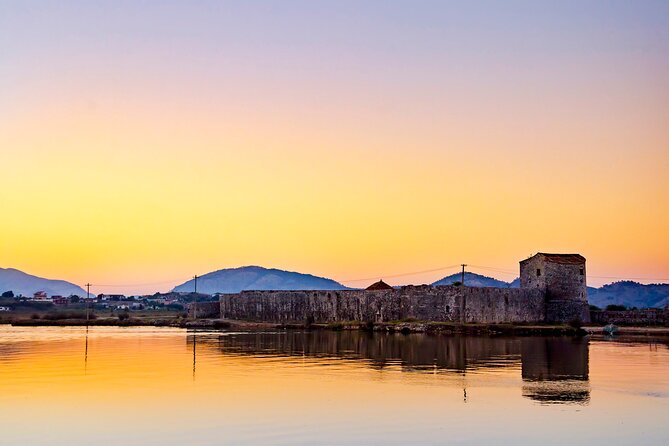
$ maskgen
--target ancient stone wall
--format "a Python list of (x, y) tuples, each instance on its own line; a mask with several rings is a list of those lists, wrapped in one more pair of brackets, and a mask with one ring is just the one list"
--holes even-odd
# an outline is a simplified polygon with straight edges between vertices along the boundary
[(590, 322), (590, 313), (588, 303), (582, 301), (567, 299), (569, 300), (564, 300), (546, 299), (546, 322), (553, 323), (568, 323), (574, 321), (579, 321), (583, 323), (587, 323)]
[(552, 323), (565, 323), (578, 320), (582, 322), (590, 322), (590, 315), (588, 306), (585, 267), (585, 259), (577, 255), (556, 255), (539, 253), (531, 258), (521, 261), (520, 266), (521, 289), (533, 289), (539, 291), (544, 295), (545, 303), (545, 321)]
[(319, 323), (353, 321), (369, 321), (380, 322), (413, 318), (418, 320), (481, 323), (526, 322), (539, 322), (545, 320), (545, 307), (543, 293), (537, 290), (502, 288), (479, 288), (456, 286), (408, 286), (397, 289), (376, 291), (355, 290), (349, 291), (248, 291), (237, 294), (221, 295), (220, 312), (223, 318), (281, 323), (310, 321)]
[(577, 300), (583, 302), (587, 302), (587, 294), (585, 268), (585, 264), (565, 264), (546, 262), (545, 267), (546, 295), (547, 300)]
[(466, 322), (498, 323), (505, 322), (541, 322), (545, 320), (545, 300), (544, 295), (541, 291), (533, 289), (489, 288), (473, 288), (466, 287), (462, 289), (464, 300), (465, 314), (461, 317), (461, 321)]
[[(188, 304), (187, 310), (189, 317), (204, 318), (218, 318), (220, 315), (220, 302), (199, 302), (195, 305), (192, 303)], [(197, 309), (197, 316), (194, 315), (194, 310), (195, 306)]]
[(593, 323), (603, 324), (630, 325), (639, 325), (643, 326), (654, 325), (664, 326), (669, 325), (669, 309), (643, 309), (641, 310), (605, 311), (590, 311), (591, 317)]
[[(549, 257), (552, 255), (545, 255), (540, 253), (530, 258), (520, 262), (520, 287), (536, 289), (544, 291), (548, 300), (575, 300), (587, 302), (587, 297), (585, 261), (579, 262), (571, 258), (563, 262)], [(551, 257), (559, 257), (558, 254)]]
[(537, 255), (520, 262), (520, 288), (528, 288), (545, 290), (546, 286), (545, 262), (541, 256)]

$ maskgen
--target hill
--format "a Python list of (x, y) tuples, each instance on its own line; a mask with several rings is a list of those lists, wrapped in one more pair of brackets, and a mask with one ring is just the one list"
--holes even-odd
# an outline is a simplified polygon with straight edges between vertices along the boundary
[[(470, 272), (465, 272), (464, 282), (466, 286), (477, 287), (494, 287), (507, 288), (511, 287), (511, 283), (506, 282), (490, 277)], [(460, 273), (456, 273), (445, 277), (431, 284), (434, 286), (445, 285), (450, 285), (455, 282), (459, 282), (463, 279)]]
[(45, 291), (48, 296), (58, 295), (65, 296), (76, 295), (81, 296), (85, 296), (86, 292), (79, 286), (63, 280), (55, 280), (43, 278), (25, 273), (19, 270), (11, 268), (0, 268), (0, 293), (7, 291), (11, 291), (16, 295), (31, 296), (37, 291)]
[[(587, 287), (589, 304), (603, 308), (611, 304), (624, 305), (628, 307), (647, 308), (659, 308), (669, 305), (669, 284), (652, 284), (646, 285), (631, 281), (623, 281), (605, 285), (599, 288)], [(475, 273), (465, 272), (465, 286), (484, 287), (519, 288), (521, 279), (517, 278), (511, 282), (507, 282)], [(432, 285), (448, 285), (461, 280), (460, 272), (435, 281)]]
[[(244, 267), (218, 270), (199, 277), (197, 283), (198, 292), (207, 294), (220, 293), (235, 293), (245, 290), (343, 290), (349, 288), (331, 279), (305, 274), (275, 269), (270, 269), (257, 266), (246, 266)], [(194, 290), (193, 279), (173, 288), (174, 292), (189, 292)]]
[(611, 304), (624, 305), (628, 307), (646, 308), (655, 307), (663, 307), (669, 304), (669, 284), (650, 284), (646, 285), (631, 281), (621, 281), (605, 285), (599, 288), (588, 288), (588, 298), (590, 304), (603, 308)]

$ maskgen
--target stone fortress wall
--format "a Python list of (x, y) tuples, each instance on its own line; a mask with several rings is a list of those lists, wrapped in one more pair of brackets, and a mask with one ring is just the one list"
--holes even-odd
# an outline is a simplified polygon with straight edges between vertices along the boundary
[(437, 286), (421, 285), (379, 290), (313, 291), (244, 291), (234, 294), (225, 294), (220, 297), (220, 317), (226, 319), (283, 323), (311, 321), (317, 323), (356, 321), (384, 322), (411, 319), (427, 321), (466, 323), (518, 323), (569, 322), (576, 319), (589, 322), (585, 277), (585, 260), (582, 256), (574, 254), (561, 255), (540, 253), (521, 262), (521, 288), (507, 288), (469, 287), (459, 285)]
[(538, 289), (543, 291), (546, 303), (546, 322), (567, 322), (578, 319), (584, 322), (590, 321), (587, 293), (585, 258), (577, 254), (550, 254), (540, 253), (520, 262), (521, 289)]
[(539, 322), (545, 319), (545, 308), (543, 295), (540, 291), (531, 289), (493, 288), (473, 288), (461, 286), (435, 286), (407, 286), (390, 290), (369, 291), (364, 290), (328, 291), (244, 291), (238, 294), (221, 295), (220, 314), (221, 318), (284, 323), (309, 320), (322, 323), (352, 321), (366, 321), (383, 322), (408, 319), (468, 323)]

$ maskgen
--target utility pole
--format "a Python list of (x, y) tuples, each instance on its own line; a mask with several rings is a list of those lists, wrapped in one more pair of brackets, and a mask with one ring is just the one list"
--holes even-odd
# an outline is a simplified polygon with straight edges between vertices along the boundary
[(197, 319), (197, 282), (198, 276), (196, 275), (193, 277), (194, 281), (194, 290), (195, 296), (194, 294), (193, 311), (194, 319)]
[(89, 315), (89, 304), (90, 288), (91, 284), (89, 283), (88, 283), (85, 285), (87, 289), (86, 306), (86, 317), (87, 325), (88, 327)]
[(464, 264), (461, 264), (462, 268), (461, 277), (461, 283), (464, 287), (465, 283), (465, 267), (468, 265)]

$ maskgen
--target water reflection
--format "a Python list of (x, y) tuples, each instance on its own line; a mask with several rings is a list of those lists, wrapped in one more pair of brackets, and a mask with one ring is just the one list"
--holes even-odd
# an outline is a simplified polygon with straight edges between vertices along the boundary
[(85, 339), (84, 362), (84, 373), (87, 374), (88, 358), (88, 342), (89, 328), (90, 327), (86, 326)]
[(193, 381), (195, 381), (196, 371), (196, 357), (197, 337), (197, 330), (194, 330), (193, 335), (192, 333), (193, 354), (193, 358), (192, 377)]
[(590, 398), (590, 388), (588, 380), (589, 362), (589, 355), (588, 340), (580, 338), (523, 338), (521, 354), (522, 361), (523, 395), (543, 403), (588, 403)]
[[(299, 332), (285, 332), (253, 333), (235, 333), (220, 335), (200, 335), (197, 339), (198, 343), (228, 355), (236, 355), (327, 358), (336, 358), (359, 361), (374, 369), (381, 370), (394, 366), (406, 372), (465, 374), (498, 368), (520, 368), (523, 382), (522, 395), (543, 404), (558, 403), (588, 404), (590, 397), (590, 388), (588, 380), (589, 364), (589, 344), (587, 338), (545, 337), (461, 337), (431, 336), (420, 334), (373, 334), (350, 331), (336, 332), (325, 331)], [(463, 400), (467, 400), (466, 388), (463, 383)], [(195, 334), (190, 337), (195, 352)]]

